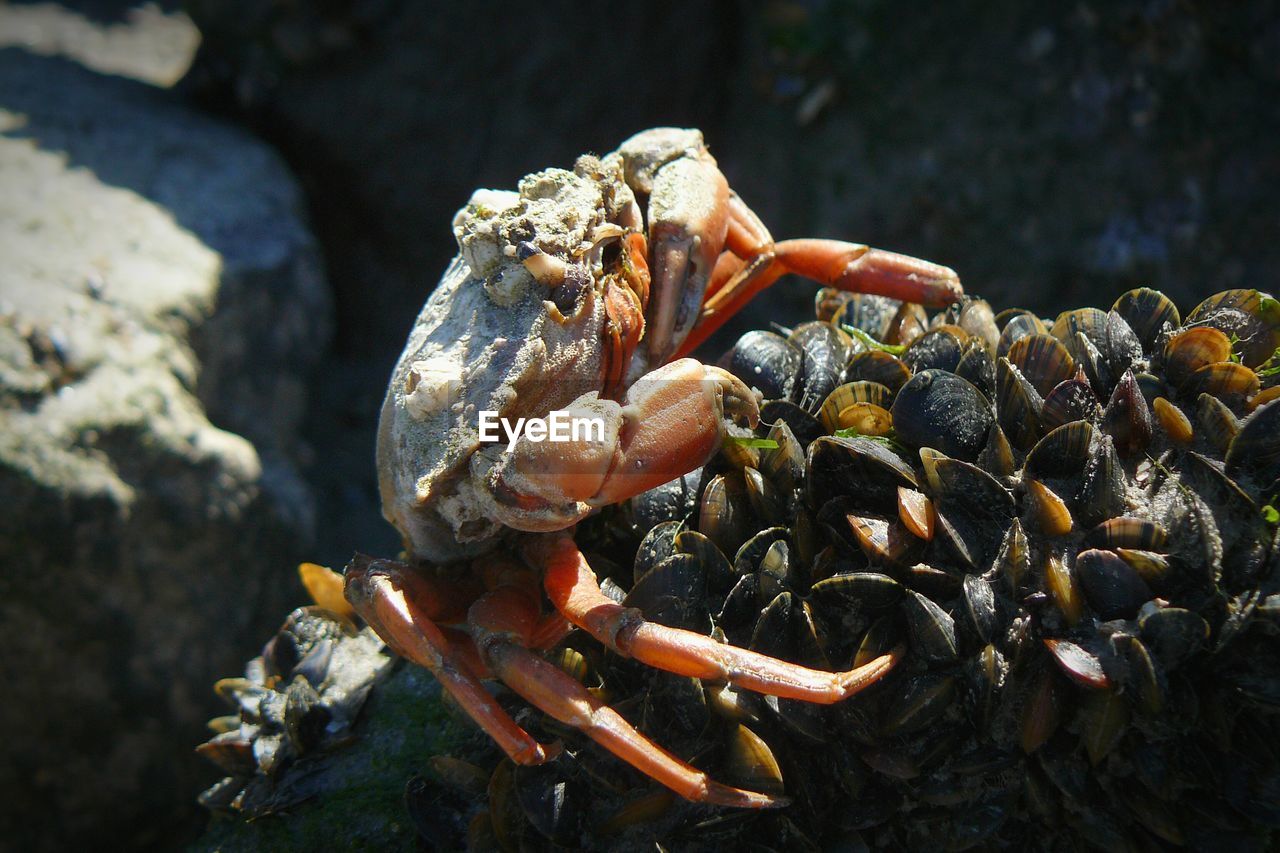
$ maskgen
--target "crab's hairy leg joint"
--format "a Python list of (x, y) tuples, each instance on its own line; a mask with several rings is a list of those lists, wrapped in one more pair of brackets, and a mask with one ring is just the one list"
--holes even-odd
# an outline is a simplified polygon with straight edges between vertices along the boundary
[(513, 720), (484, 688), (476, 676), (482, 665), (473, 655), (462, 651), (467, 640), (438, 627), (424, 611), (406, 595), (403, 579), (407, 576), (386, 563), (354, 561), (347, 571), (346, 596), (357, 611), (392, 649), (405, 658), (429, 670), (465, 711), (499, 746), (514, 762), (521, 764), (540, 764), (554, 757), (553, 751), (539, 743)]
[(538, 545), (533, 557), (544, 562), (544, 584), (555, 607), (574, 623), (611, 648), (651, 666), (685, 676), (726, 682), (762, 693), (828, 705), (848, 698), (886, 675), (903, 656), (906, 650), (898, 648), (856, 669), (842, 673), (815, 670), (716, 641), (706, 636), (645, 621), (635, 610), (619, 606), (602, 593), (587, 561), (569, 537), (558, 537)]
[(687, 799), (725, 806), (760, 808), (783, 806), (790, 802), (785, 798), (738, 789), (720, 784), (641, 734), (622, 717), (591, 694), (581, 684), (561, 670), (526, 650), (530, 629), (528, 608), (500, 589), (481, 598), (472, 609), (471, 622), (488, 665), (503, 683), (547, 715), (576, 729), (624, 761)]

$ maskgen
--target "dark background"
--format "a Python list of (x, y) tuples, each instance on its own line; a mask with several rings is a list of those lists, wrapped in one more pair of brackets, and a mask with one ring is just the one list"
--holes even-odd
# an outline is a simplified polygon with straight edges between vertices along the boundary
[[(778, 236), (840, 237), (924, 257), (956, 268), (969, 292), (987, 297), (997, 310), (1017, 304), (1049, 315), (1086, 304), (1107, 307), (1124, 289), (1149, 284), (1170, 294), (1185, 312), (1210, 293), (1238, 285), (1274, 290), (1280, 251), (1280, 145), (1280, 18), (1273, 2), (1119, 2), (904, 4), (886, 0), (608, 4), (428, 4), (396, 0), (224, 3), (195, 0), (184, 5), (204, 37), (195, 65), (177, 89), (200, 109), (251, 129), (281, 151), (305, 189), (333, 295), (336, 326), (310, 384), (307, 475), (319, 503), (318, 541), (307, 544), (317, 561), (341, 566), (354, 550), (392, 554), (399, 543), (378, 514), (372, 438), (385, 381), (416, 313), (455, 250), (449, 221), (475, 187), (511, 188), (528, 171), (571, 164), (582, 151), (607, 152), (632, 133), (654, 125), (700, 126), (729, 181)], [(787, 279), (702, 353), (710, 359), (746, 327), (809, 313), (813, 286)], [(191, 791), (158, 791), (145, 819), (178, 822), (193, 834), (203, 824)], [(69, 3), (104, 22), (117, 18), (128, 3)], [(193, 743), (174, 744), (174, 761), (188, 761)], [(253, 649), (262, 637), (219, 639)]]

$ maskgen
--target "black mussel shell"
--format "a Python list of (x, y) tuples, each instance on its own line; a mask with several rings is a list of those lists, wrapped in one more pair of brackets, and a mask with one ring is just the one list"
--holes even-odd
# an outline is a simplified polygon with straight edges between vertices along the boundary
[(893, 422), (897, 437), (904, 443), (915, 448), (932, 447), (949, 456), (969, 461), (974, 461), (985, 446), (988, 432), (994, 420), (988, 401), (976, 387), (960, 377), (942, 370), (930, 369), (917, 374), (899, 391), (892, 408)]

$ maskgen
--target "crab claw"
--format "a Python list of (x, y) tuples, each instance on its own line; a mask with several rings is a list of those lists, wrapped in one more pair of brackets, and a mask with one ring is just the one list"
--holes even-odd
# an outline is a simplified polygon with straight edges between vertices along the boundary
[(728, 183), (705, 146), (701, 133), (691, 129), (657, 128), (633, 136), (618, 148), (625, 166), (627, 183), (641, 196), (648, 196), (647, 222), (652, 264), (652, 296), (646, 318), (645, 336), (650, 366), (665, 362), (697, 320), (705, 291), (726, 239), (729, 226), (730, 191)]
[(705, 463), (722, 446), (726, 416), (753, 426), (758, 420), (758, 398), (741, 380), (724, 370), (683, 358), (644, 375), (632, 385), (621, 404), (588, 393), (565, 409), (566, 417), (601, 423), (600, 436), (585, 430), (577, 439), (559, 443), (537, 442), (522, 438), (495, 464), (484, 480), (494, 504), (493, 509), (503, 524), (525, 531), (561, 530), (598, 507), (619, 502), (682, 475)]

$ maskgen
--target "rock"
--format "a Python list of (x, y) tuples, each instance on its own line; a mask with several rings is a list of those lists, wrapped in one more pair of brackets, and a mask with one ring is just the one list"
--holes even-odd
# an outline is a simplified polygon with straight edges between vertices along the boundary
[(171, 843), (194, 816), (193, 796), (212, 775), (191, 752), (216, 704), (208, 685), (230, 670), (302, 592), (288, 572), (313, 535), (312, 500), (296, 469), (297, 429), (305, 407), (304, 375), (327, 340), (329, 309), (317, 247), (304, 223), (300, 192), (276, 155), (246, 134), (186, 110), (169, 91), (87, 70), (65, 60), (0, 48), (0, 402), (0, 620), (7, 701), (0, 706), (0, 795), (5, 801), (0, 837), (22, 849)]

